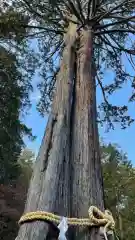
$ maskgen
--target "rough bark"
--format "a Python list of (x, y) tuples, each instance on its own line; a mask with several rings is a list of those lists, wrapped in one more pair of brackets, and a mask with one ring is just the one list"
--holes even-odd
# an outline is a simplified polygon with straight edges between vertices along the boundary
[[(72, 113), (72, 133), (71, 156), (71, 171), (70, 169), (71, 177), (71, 212), (73, 216), (78, 217), (88, 217), (88, 208), (92, 205), (96, 205), (102, 210), (104, 209), (103, 194), (103, 190), (101, 170), (101, 166), (99, 150), (99, 144), (97, 124), (96, 99), (95, 76), (94, 78), (93, 64), (94, 64), (92, 56), (93, 56), (93, 34), (91, 30), (83, 30), (80, 35), (79, 50), (77, 54), (77, 69), (75, 86), (74, 99), (74, 105)], [(87, 227), (83, 233), (83, 235), (78, 227), (76, 231), (77, 232), (73, 231), (72, 239), (92, 239), (90, 240), (102, 239), (98, 231), (90, 231)]]
[[(66, 45), (65, 49), (63, 53), (63, 58), (61, 62), (61, 66), (57, 82), (55, 97), (53, 103), (52, 110), (50, 114), (46, 130), (37, 159), (35, 164), (33, 176), (31, 180), (30, 186), (27, 199), (27, 203), (25, 208), (25, 212), (35, 211), (40, 210), (51, 212), (58, 213), (62, 215), (68, 215), (69, 209), (69, 191), (68, 193), (69, 185), (69, 175), (68, 173), (70, 145), (69, 143), (70, 135), (70, 117), (72, 102), (73, 81), (74, 75), (74, 52), (72, 48), (76, 37), (76, 29), (73, 27), (74, 31), (71, 31), (71, 25), (66, 40)], [(15, 240), (41, 240), (46, 239), (49, 230), (49, 226), (46, 222), (37, 221), (36, 222), (23, 224), (20, 229), (18, 236)], [(55, 200), (57, 195), (57, 201)]]
[[(70, 27), (70, 33), (66, 39), (66, 47), (63, 54), (60, 71), (58, 78), (55, 97), (46, 130), (35, 166), (33, 175), (30, 186), (25, 212), (41, 210), (57, 213), (62, 216), (81, 217), (88, 217), (88, 209), (91, 205), (95, 205), (104, 210), (103, 195), (103, 191), (101, 171), (101, 166), (99, 152), (99, 146), (97, 125), (96, 116), (96, 92), (92, 66), (93, 44), (93, 35), (90, 30), (82, 31), (79, 44), (79, 50), (75, 56), (74, 51), (72, 47), (75, 40), (76, 27), (74, 25), (72, 31)], [(52, 230), (46, 222), (35, 221), (36, 222), (24, 224), (20, 229), (17, 240), (35, 240), (52, 239), (52, 236), (46, 234)], [(69, 239), (99, 240), (103, 239), (95, 229), (91, 231), (87, 228), (81, 230), (78, 228), (70, 229), (69, 230)]]

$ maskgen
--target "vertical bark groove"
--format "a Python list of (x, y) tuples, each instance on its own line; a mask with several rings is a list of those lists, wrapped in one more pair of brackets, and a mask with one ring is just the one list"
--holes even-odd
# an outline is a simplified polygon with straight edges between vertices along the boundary
[[(77, 73), (75, 89), (75, 98), (74, 117), (72, 137), (72, 148), (71, 150), (72, 154), (71, 159), (72, 183), (71, 204), (72, 202), (71, 211), (72, 216), (79, 217), (88, 217), (88, 208), (92, 205), (96, 205), (102, 209), (104, 208), (103, 197), (102, 181), (100, 160), (99, 151), (98, 133), (97, 129), (96, 108), (96, 103), (95, 80), (92, 74), (92, 61), (93, 51), (92, 47), (93, 43), (93, 33), (89, 30), (83, 30), (80, 34), (80, 48), (77, 54)], [(85, 234), (83, 240), (92, 239), (90, 240), (97, 239), (98, 233), (96, 237), (94, 230), (91, 232), (86, 228)], [(82, 231), (81, 232), (78, 227), (74, 236), (73, 234), (73, 239), (78, 239)]]
[(47, 169), (49, 154), (50, 150), (51, 152), (52, 145), (52, 141), (54, 128), (55, 124), (57, 121), (56, 117), (52, 115), (50, 115), (51, 118), (49, 119), (48, 124), (49, 125), (47, 130), (46, 131), (46, 135), (45, 139), (46, 137), (46, 142), (44, 151), (44, 155), (43, 168), (41, 171), (43, 172), (44, 171)]

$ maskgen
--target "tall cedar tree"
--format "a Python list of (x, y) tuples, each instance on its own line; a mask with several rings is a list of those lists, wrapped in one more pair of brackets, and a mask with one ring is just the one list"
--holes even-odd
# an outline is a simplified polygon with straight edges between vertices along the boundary
[[(122, 59), (123, 53), (134, 67), (133, 57), (135, 53), (134, 42), (131, 36), (135, 33), (134, 20), (135, 22), (134, 8), (135, 0), (119, 0), (115, 1), (103, 0), (76, 1), (68, 0), (40, 1), (18, 0), (13, 4), (19, 11), (26, 12), (30, 18), (29, 25), (20, 25), (30, 30), (28, 37), (37, 38), (42, 59), (45, 62), (41, 66), (41, 73), (44, 79), (40, 85), (42, 96), (42, 100), (39, 104), (39, 108), (43, 112), (48, 109), (55, 88), (55, 94), (48, 121), (47, 127), (35, 165), (35, 169), (32, 177), (25, 212), (40, 210), (58, 213), (60, 215), (80, 217), (88, 217), (88, 209), (90, 205), (97, 205), (102, 211), (104, 208), (104, 200), (98, 137), (97, 122), (96, 95), (96, 80), (101, 88), (104, 100), (100, 107), (103, 118), (101, 121), (107, 121), (112, 128), (112, 122), (120, 122), (123, 129), (134, 121), (128, 114), (128, 106), (114, 106), (108, 102), (107, 96), (120, 89), (127, 80), (131, 82), (132, 92), (129, 101), (133, 101), (135, 96), (134, 89), (135, 85), (134, 81), (134, 77), (127, 73), (123, 64)], [(51, 239), (52, 227), (46, 223), (40, 221), (29, 224), (25, 224), (21, 227), (17, 239), (41, 239)], [(73, 229), (69, 229), (69, 239), (76, 239), (80, 238), (93, 240), (102, 238), (96, 229)], [(104, 86), (103, 75), (104, 68), (109, 68), (115, 72), (114, 81)], [(60, 67), (56, 60), (57, 56), (61, 58)]]

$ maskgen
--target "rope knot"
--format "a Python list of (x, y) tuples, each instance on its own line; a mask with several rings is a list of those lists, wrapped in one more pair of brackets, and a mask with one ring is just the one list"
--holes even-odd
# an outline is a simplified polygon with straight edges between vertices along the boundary
[(105, 212), (104, 213), (100, 211), (97, 207), (93, 206), (91, 206), (88, 211), (90, 222), (92, 222), (93, 225), (104, 226), (107, 231), (107, 229), (114, 230), (115, 226), (115, 222), (113, 218), (112, 214), (109, 210), (105, 210)]

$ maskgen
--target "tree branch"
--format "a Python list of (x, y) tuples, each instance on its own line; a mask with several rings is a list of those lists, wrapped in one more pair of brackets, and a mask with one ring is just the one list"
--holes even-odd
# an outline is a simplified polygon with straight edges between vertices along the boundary
[(102, 41), (106, 42), (104, 43), (106, 44), (114, 49), (125, 52), (126, 53), (132, 55), (130, 54), (135, 55), (135, 50), (129, 49), (127, 49), (123, 47), (118, 43), (116, 41), (113, 37), (114, 36), (111, 36), (112, 40), (116, 43), (118, 47), (115, 46), (111, 44), (111, 42), (106, 38), (107, 39), (103, 38), (102, 37)]
[(99, 78), (98, 74), (96, 75), (98, 82), (98, 83), (101, 89), (105, 103), (108, 105), (109, 105), (108, 101), (107, 100), (103, 86), (101, 80)]
[(48, 55), (48, 59), (47, 57), (45, 61), (46, 62), (51, 58), (52, 58), (54, 54), (58, 51), (61, 46), (63, 42), (64, 41), (60, 41), (55, 48), (53, 52), (52, 50), (52, 52), (49, 57)]
[[(46, 33), (46, 31), (40, 31), (40, 32), (36, 32), (32, 34), (25, 35), (26, 38), (35, 38), (38, 37), (40, 35), (40, 37), (44, 37), (44, 34)], [(42, 34), (43, 34), (43, 35)], [(42, 35), (42, 36), (41, 35)]]
[(130, 33), (135, 34), (135, 30), (127, 29), (109, 29), (111, 30), (99, 31), (95, 32), (95, 35), (99, 35), (112, 33), (119, 32), (124, 32), (122, 33), (126, 32), (124, 33)]
[[(39, 17), (41, 19), (45, 20), (45, 16), (37, 12), (31, 5), (27, 0), (22, 0), (27, 6), (31, 12), (32, 13)], [(59, 11), (58, 13), (60, 14), (60, 18), (58, 19), (59, 18), (55, 19), (57, 18), (53, 19), (53, 18), (47, 20), (50, 21), (52, 23), (56, 24), (60, 26), (59, 22), (61, 19), (62, 18), (65, 22), (66, 20), (66, 18), (64, 17), (62, 12), (58, 5), (57, 4), (57, 9), (58, 7)], [(47, 8), (45, 10), (49, 12), (51, 10)]]
[[(115, 50), (113, 49), (119, 50), (119, 49), (113, 46), (108, 39), (101, 36), (100, 37), (103, 43), (112, 48), (113, 52)], [(108, 47), (107, 50), (108, 51), (109, 51)], [(112, 53), (111, 50), (110, 53)]]
[(63, 35), (65, 32), (62, 30), (60, 30), (50, 29), (46, 27), (38, 26), (27, 25), (21, 24), (21, 26), (25, 28), (36, 29), (40, 29), (44, 30), (48, 32), (55, 32), (53, 33)]
[(91, 7), (92, 0), (89, 0), (88, 3), (88, 9), (87, 20), (89, 20)]
[(66, 15), (68, 15), (68, 13), (64, 13), (66, 12), (60, 8), (58, 4), (57, 6), (56, 6), (61, 18), (60, 20), (64, 20), (67, 24), (69, 20), (70, 21), (71, 21), (70, 17)]
[(116, 43), (119, 49), (120, 50), (125, 52), (126, 53), (130, 54), (131, 55), (135, 55), (135, 49), (127, 49), (121, 46), (116, 40), (112, 34), (111, 33), (111, 37), (110, 35), (111, 39), (115, 42), (115, 45)]
[(101, 14), (100, 18), (97, 20), (100, 21), (104, 18), (110, 15), (110, 13), (111, 13), (119, 8), (124, 4), (127, 3), (127, 0), (122, 1), (120, 4), (119, 4), (111, 9), (110, 11), (106, 12), (102, 15)]
[[(133, 60), (131, 55), (128, 57), (126, 53), (127, 58), (133, 69), (135, 72), (135, 64)], [(130, 57), (130, 58), (129, 59), (129, 57)]]
[(85, 18), (83, 14), (82, 6), (81, 5), (80, 0), (76, 0), (78, 8), (79, 11), (83, 22), (85, 22)]
[[(118, 19), (122, 20), (123, 19), (127, 19), (129, 17), (127, 16), (125, 16), (125, 17), (121, 15), (122, 16), (118, 15), (111, 14), (108, 18), (114, 19)], [(135, 15), (133, 16), (130, 16), (129, 19), (131, 17), (131, 20), (129, 20), (135, 22), (135, 20), (132, 19), (132, 17), (134, 17), (135, 19)], [(106, 19), (107, 19), (107, 18), (106, 17)]]
[(119, 21), (110, 23), (109, 23), (105, 25), (100, 25), (99, 24), (98, 29), (102, 29), (112, 26), (123, 23), (129, 20), (132, 20), (134, 18), (135, 20), (135, 16), (129, 16), (131, 17), (123, 18)]
[(44, 17), (35, 10), (27, 0), (22, 0), (27, 6), (31, 12), (39, 17), (39, 18), (44, 19)]
[(81, 23), (83, 24), (83, 21), (81, 17), (80, 16), (80, 15), (77, 10), (75, 6), (72, 1), (73, 0), (68, 0), (70, 7), (70, 9)]
[(92, 11), (93, 17), (95, 15), (97, 8), (97, 7), (99, 0), (93, 0), (92, 7)]
[(106, 45), (111, 47), (112, 49), (112, 52), (110, 49), (109, 51), (108, 47), (107, 49), (109, 53), (110, 51), (111, 55), (113, 50), (114, 55), (115, 53), (116, 59), (117, 57), (117, 50), (119, 49), (115, 49), (115, 48), (110, 42), (106, 36), (106, 38), (101, 36), (100, 37), (101, 39)]
[[(98, 75), (99, 74), (96, 75), (98, 83), (101, 89), (104, 101), (108, 107), (109, 109), (110, 105), (106, 97), (104, 89), (101, 81)], [(111, 121), (109, 116), (108, 111), (106, 113), (106, 117), (108, 122), (113, 129), (113, 125)]]

